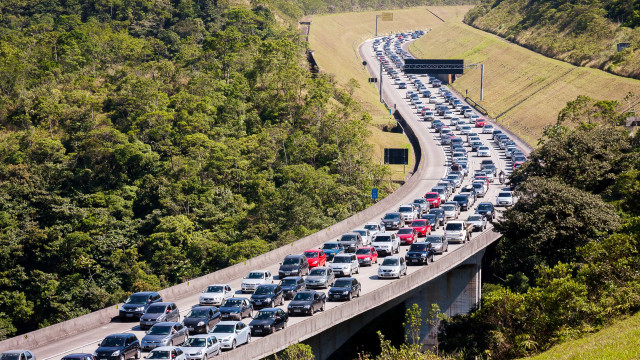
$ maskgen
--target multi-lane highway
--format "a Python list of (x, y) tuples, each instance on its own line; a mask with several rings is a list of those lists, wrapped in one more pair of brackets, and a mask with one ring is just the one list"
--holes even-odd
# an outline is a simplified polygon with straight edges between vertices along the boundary
[[(361, 228), (368, 221), (379, 221), (386, 211), (396, 211), (400, 205), (411, 203), (415, 198), (420, 198), (447, 174), (451, 161), (451, 153), (448, 146), (440, 146), (440, 135), (430, 128), (430, 122), (426, 122), (417, 112), (415, 107), (410, 104), (406, 95), (407, 91), (416, 91), (406, 75), (400, 74), (400, 79), (407, 83), (407, 89), (400, 89), (393, 85), (393, 80), (388, 74), (384, 74), (383, 89), (385, 98), (390, 107), (396, 107), (405, 117), (407, 122), (411, 123), (422, 145), (422, 156), (426, 158), (425, 169), (419, 172), (421, 177), (417, 185), (405, 196), (390, 208), (377, 214), (374, 218), (362, 219), (361, 225), (353, 228)], [(146, 333), (140, 330), (136, 322), (127, 323), (112, 322), (69, 337), (64, 338), (32, 350), (39, 359), (59, 359), (68, 353), (92, 353), (101, 339), (110, 334), (122, 332), (133, 332), (140, 340)], [(380, 280), (376, 278), (377, 266), (361, 268), (360, 274), (354, 276), (362, 282), (362, 295), (373, 292), (394, 280)], [(491, 157), (498, 168), (507, 170), (510, 166), (503, 153), (491, 139), (491, 134), (481, 134), (482, 129), (473, 127), (471, 131), (478, 133), (483, 143), (492, 149)], [(371, 74), (377, 74), (379, 65), (371, 39), (360, 47), (361, 56), (368, 62)], [(484, 158), (478, 158), (473, 152), (469, 152), (468, 158), (470, 173), (464, 180), (463, 185), (471, 183), (473, 171), (480, 168), (480, 161)], [(198, 302), (199, 294), (195, 294), (176, 301), (182, 315)], [(500, 187), (496, 180), (489, 189), (484, 198), (477, 201), (476, 206), (481, 200), (494, 202)], [(249, 297), (249, 294), (241, 294), (239, 290), (243, 278), (231, 278), (226, 281), (237, 292), (236, 296)], [(429, 90), (434, 94), (437, 102), (444, 103), (444, 98), (437, 88), (428, 85)], [(312, 317), (293, 317), (289, 319), (289, 326), (304, 321), (314, 321)], [(436, 256), (435, 262), (464, 245), (451, 244), (448, 253)], [(459, 219), (465, 219), (474, 212), (475, 206), (460, 214)], [(327, 302), (326, 310), (343, 305), (341, 302)], [(273, 264), (265, 268), (277, 275), (279, 264)], [(268, 336), (263, 338), (255, 337), (250, 341), (268, 341)], [(241, 348), (232, 351), (238, 354), (238, 358), (243, 357)], [(315, 245), (320, 248), (324, 242), (334, 240), (327, 238)], [(421, 268), (413, 266), (409, 268), (409, 274)], [(433, 233), (442, 233), (444, 229), (440, 228)], [(404, 245), (400, 254), (404, 255), (406, 247)], [(281, 307), (286, 309), (288, 301)], [(245, 319), (244, 322), (248, 324), (251, 319)], [(460, 134), (453, 126), (454, 133)], [(448, 125), (450, 120), (442, 120)]]

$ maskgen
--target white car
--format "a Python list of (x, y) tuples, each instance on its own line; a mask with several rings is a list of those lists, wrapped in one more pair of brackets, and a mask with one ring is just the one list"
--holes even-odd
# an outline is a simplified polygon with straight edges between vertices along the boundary
[(513, 197), (512, 192), (508, 191), (502, 191), (498, 193), (498, 194), (496, 202), (496, 206), (509, 206), (513, 205)]
[(477, 151), (477, 156), (480, 157), (490, 157), (491, 155), (491, 149), (487, 146), (480, 146)]
[(470, 126), (466, 125), (464, 126), (462, 126), (460, 131), (462, 135), (466, 135), (471, 134), (472, 130)]
[(451, 221), (446, 224), (444, 234), (445, 238), (449, 243), (456, 242), (460, 243), (464, 243), (469, 240), (469, 236), (470, 236), (469, 232), (470, 226), (464, 221)]
[(371, 235), (371, 231), (367, 229), (355, 229), (351, 232), (353, 232), (357, 233), (361, 235), (363, 241), (362, 245), (365, 246), (369, 245), (371, 242), (372, 237)]
[(409, 204), (410, 205), (403, 205), (399, 207), (398, 211), (401, 215), (406, 223), (414, 220), (417, 216), (414, 206)]
[(484, 134), (492, 134), (492, 133), (494, 129), (493, 125), (489, 124), (487, 124), (483, 127), (482, 132)]
[(448, 219), (457, 219), (458, 215), (457, 210), (455, 206), (451, 204), (442, 204), (441, 207), (444, 211), (445, 218)]
[(219, 355), (221, 352), (221, 348), (220, 344), (215, 336), (211, 334), (199, 334), (190, 336), (181, 347), (186, 355), (188, 360), (204, 360), (211, 357)]
[(146, 359), (161, 360), (187, 360), (186, 354), (184, 352), (180, 347), (172, 346), (163, 346), (153, 349), (146, 357)]
[(375, 248), (379, 255), (384, 254), (390, 255), (399, 252), (399, 239), (395, 233), (380, 233), (374, 237), (373, 241), (371, 245)]
[(226, 284), (214, 284), (209, 286), (203, 290), (199, 298), (199, 304), (203, 306), (219, 306), (227, 299), (233, 296), (234, 292), (230, 285)]
[(350, 254), (339, 254), (335, 255), (329, 267), (333, 270), (335, 276), (351, 276), (354, 274), (358, 274), (360, 269), (359, 263), (355, 253)]
[(398, 279), (402, 276), (407, 274), (407, 266), (404, 257), (398, 256), (389, 256), (385, 257), (378, 269), (378, 273), (377, 275), (378, 279), (389, 278), (398, 278)]
[(215, 336), (220, 343), (222, 349), (234, 349), (240, 345), (250, 343), (251, 335), (250, 327), (241, 321), (220, 321), (210, 332), (210, 334)]
[(369, 230), (371, 237), (371, 242), (375, 236), (379, 233), (381, 233), (385, 232), (385, 227), (375, 222), (367, 222), (363, 228)]
[(243, 278), (241, 285), (241, 289), (243, 293), (246, 292), (253, 292), (259, 285), (268, 284), (273, 284), (273, 277), (269, 270), (256, 270), (250, 272), (247, 276)]

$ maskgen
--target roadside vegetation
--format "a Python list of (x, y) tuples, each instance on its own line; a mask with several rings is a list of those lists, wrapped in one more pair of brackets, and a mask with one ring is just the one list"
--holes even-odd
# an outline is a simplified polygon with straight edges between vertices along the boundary
[[(521, 0), (484, 0), (466, 15), (465, 22), (475, 27), (498, 35), (548, 56), (582, 66), (596, 67), (620, 75), (640, 79), (640, 0), (608, 0), (583, 2), (571, 1), (555, 1), (547, 0), (532, 2)], [(629, 43), (630, 47), (621, 52), (617, 51), (616, 43)]]
[(270, 9), (257, 3), (251, 7), (219, 2), (166, 1), (106, 2), (88, 0), (39, 2), (11, 0), (0, 3), (0, 280), (0, 337), (15, 335), (72, 318), (121, 301), (129, 292), (158, 289), (234, 264), (319, 230), (371, 205), (370, 188), (379, 186), (383, 197), (388, 170), (372, 160), (368, 144), (370, 118), (345, 90), (339, 89), (328, 76), (311, 77), (304, 56), (305, 46), (295, 29), (281, 26)]

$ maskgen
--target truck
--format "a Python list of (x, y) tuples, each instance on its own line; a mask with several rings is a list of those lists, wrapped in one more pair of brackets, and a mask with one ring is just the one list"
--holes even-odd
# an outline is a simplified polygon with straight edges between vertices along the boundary
[(471, 239), (471, 233), (473, 230), (473, 225), (468, 223), (465, 221), (451, 221), (446, 224), (444, 235), (446, 239), (449, 243), (463, 243), (463, 244)]

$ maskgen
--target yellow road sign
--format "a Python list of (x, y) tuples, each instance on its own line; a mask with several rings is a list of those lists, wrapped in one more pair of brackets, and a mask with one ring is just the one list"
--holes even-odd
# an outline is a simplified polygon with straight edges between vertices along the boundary
[(383, 12), (381, 17), (382, 21), (393, 21), (393, 13), (389, 12)]

